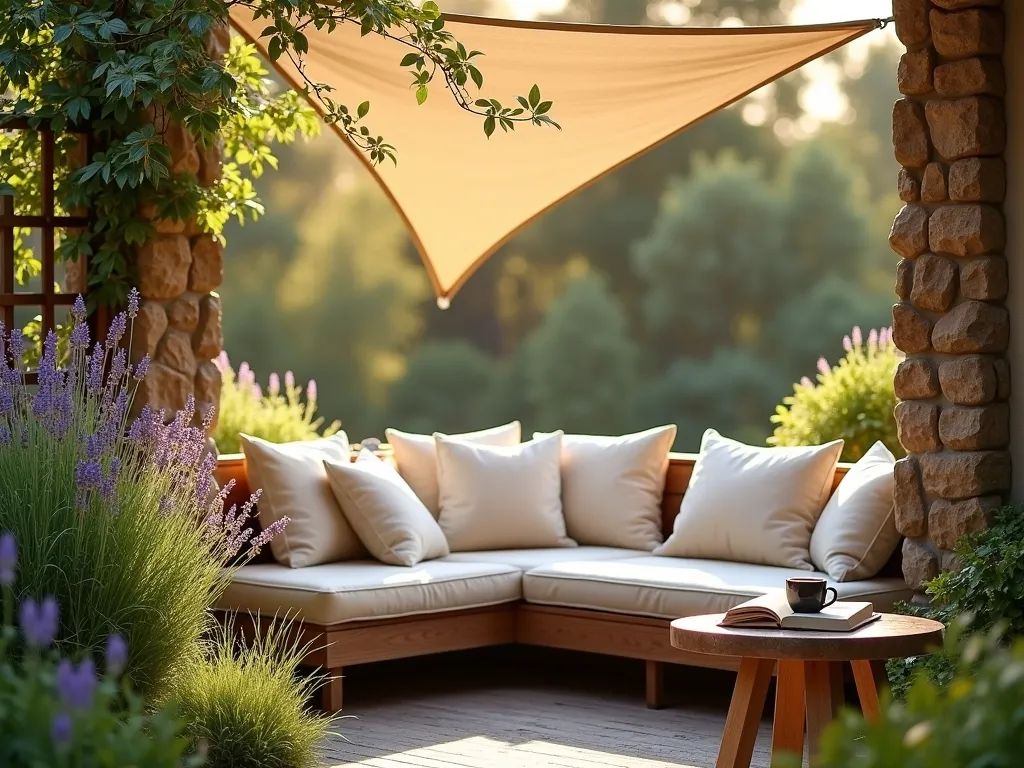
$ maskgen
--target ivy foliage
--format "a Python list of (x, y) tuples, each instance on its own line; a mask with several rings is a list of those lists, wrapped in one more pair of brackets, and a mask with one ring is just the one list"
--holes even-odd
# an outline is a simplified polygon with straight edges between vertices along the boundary
[[(217, 47), (218, 31), (233, 6), (246, 7), (267, 23), (263, 33), (271, 59), (289, 58), (302, 73), (310, 29), (334, 31), (341, 24), (358, 24), (363, 35), (378, 34), (403, 44), (409, 51), (396, 64), (411, 73), (411, 97), (423, 104), (433, 83), (441, 81), (460, 106), (481, 117), (488, 137), (499, 127), (510, 132), (518, 122), (556, 126), (536, 84), (511, 107), (479, 94), (484, 78), (476, 63), (481, 52), (468, 50), (447, 31), (436, 3), (426, 1), (421, 8), (408, 0), (53, 0), (12, 0), (0, 18), (0, 95), (0, 118), (27, 117), (32, 127), (47, 126), (60, 133), (56, 198), (61, 211), (91, 210), (92, 224), (83, 230), (63, 233), (57, 255), (65, 261), (88, 257), (90, 306), (123, 304), (133, 280), (128, 254), (152, 234), (151, 218), (195, 223), (200, 230), (219, 235), (228, 218), (253, 219), (262, 212), (250, 179), (276, 163), (270, 143), (316, 132), (315, 114), (298, 93), (273, 93), (253, 48), (235, 42), (225, 58)], [(38, 139), (30, 130), (0, 134), (0, 194), (16, 194), (19, 212), (38, 210)], [(369, 129), (370, 102), (350, 108), (327, 85), (306, 79), (305, 92), (320, 101), (326, 122), (337, 124), (355, 147), (368, 153), (373, 163), (397, 160), (396, 148)], [(203, 188), (193, 174), (173, 167), (167, 134), (183, 125), (202, 148), (223, 140), (227, 162), (220, 182)], [(22, 241), (18, 263), (23, 280), (38, 274), (38, 261)], [(88, 133), (88, 155), (79, 140), (65, 131)]]

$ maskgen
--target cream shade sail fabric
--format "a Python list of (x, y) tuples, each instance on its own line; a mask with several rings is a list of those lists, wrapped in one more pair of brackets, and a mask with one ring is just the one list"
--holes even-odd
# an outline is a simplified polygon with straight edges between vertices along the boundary
[[(439, 298), (450, 298), (489, 255), (528, 223), (566, 197), (709, 114), (798, 67), (880, 26), (877, 20), (802, 27), (717, 28), (627, 27), (511, 21), (449, 15), (445, 27), (462, 43), (485, 54), (478, 62), (485, 79), (482, 94), (514, 107), (514, 96), (539, 83), (544, 99), (555, 102), (550, 115), (564, 130), (520, 124), (514, 133), (484, 137), (482, 119), (459, 108), (438, 77), (425, 104), (417, 106), (409, 72), (398, 65), (409, 47), (373, 34), (361, 38), (357, 25), (341, 25), (332, 33), (306, 28), (310, 48), (304, 66), (308, 79), (334, 86), (333, 98), (353, 107), (366, 99), (372, 106), (364, 124), (397, 148), (398, 164), (387, 162), (371, 169), (404, 219), (421, 254)], [(256, 44), (267, 20), (253, 20), (250, 10), (238, 4), (231, 9), (234, 27)], [(302, 81), (293, 64), (283, 56), (278, 70), (295, 85)]]

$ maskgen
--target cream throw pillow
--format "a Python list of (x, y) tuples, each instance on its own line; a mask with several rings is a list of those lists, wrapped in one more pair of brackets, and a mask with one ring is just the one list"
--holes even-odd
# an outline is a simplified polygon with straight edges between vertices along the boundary
[(847, 473), (828, 502), (813, 531), (810, 547), (811, 560), (817, 568), (839, 582), (871, 579), (883, 568), (899, 544), (900, 537), (895, 524), (893, 492), (895, 459), (883, 443), (877, 442)]
[(710, 428), (704, 435), (700, 452), (670, 538), (653, 554), (670, 556), (714, 559), (813, 570), (809, 552), (812, 530), (827, 501), (844, 441), (840, 440), (814, 447), (753, 447), (722, 436)]
[[(400, 474), (436, 519), (439, 513), (438, 471), (434, 436), (408, 433), (393, 429), (386, 429), (386, 436), (392, 450)], [(449, 437), (476, 444), (506, 446), (519, 444), (521, 439), (521, 424), (517, 420), (508, 424), (481, 431), (454, 435)]]
[(363, 450), (355, 463), (323, 461), (329, 482), (344, 515), (370, 554), (383, 563), (410, 566), (426, 560), (447, 556), (449, 551), (448, 543), (437, 522), (391, 464), (378, 459), (371, 451)]
[(362, 557), (366, 551), (342, 513), (329, 485), (323, 463), (325, 459), (341, 463), (349, 460), (351, 452), (347, 434), (341, 431), (328, 439), (277, 444), (244, 434), (240, 435), (250, 488), (263, 490), (258, 509), (261, 526), (266, 527), (284, 517), (291, 519), (283, 532), (270, 541), (270, 546), (276, 560), (286, 566), (297, 568)]
[(568, 535), (581, 545), (606, 546), (652, 551), (663, 542), (661, 503), (669, 460), (668, 455), (676, 436), (676, 426), (670, 425), (619, 437), (565, 435), (562, 440), (561, 473), (563, 510)]
[(439, 522), (452, 551), (569, 547), (577, 545), (567, 535), (562, 511), (560, 473), (561, 431), (514, 446), (484, 446), (436, 434), (440, 511)]

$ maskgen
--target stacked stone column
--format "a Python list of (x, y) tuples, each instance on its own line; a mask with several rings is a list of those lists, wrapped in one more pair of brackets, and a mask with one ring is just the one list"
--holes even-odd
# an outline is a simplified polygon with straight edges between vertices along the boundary
[(1010, 488), (1009, 417), (1008, 312), (1004, 304), (1008, 289), (1004, 218), (1005, 170), (1002, 155), (1006, 141), (1003, 64), (1004, 30), (1001, 0), (893, 0), (896, 33), (907, 49), (897, 72), (901, 97), (893, 109), (893, 137), (896, 160), (902, 165), (898, 185), (904, 205), (894, 221), (889, 243), (900, 258), (895, 289), (900, 301), (893, 307), (893, 339), (906, 356), (895, 375), (896, 415), (900, 441), (909, 454), (896, 467), (895, 502), (897, 528), (904, 535), (903, 570), (908, 583), (916, 590), (941, 571), (957, 566), (951, 551), (961, 535), (984, 528)]
[[(132, 356), (136, 360), (148, 354), (152, 361), (147, 376), (135, 396), (136, 409), (147, 403), (155, 409), (165, 409), (169, 417), (184, 406), (189, 394), (195, 397), (199, 417), (220, 401), (221, 375), (213, 360), (222, 350), (221, 300), (215, 291), (223, 280), (223, 258), (221, 244), (213, 237), (201, 232), (194, 221), (160, 220), (152, 209), (142, 212), (153, 222), (154, 234), (135, 254), (135, 267), (142, 301), (134, 329)], [(161, 115), (151, 115), (171, 152), (173, 174), (191, 173), (203, 187), (215, 185), (221, 176), (222, 147), (218, 144), (205, 148), (198, 144), (187, 127)], [(227, 25), (220, 25), (211, 32), (209, 44), (212, 56), (221, 56), (227, 49), (229, 34)]]

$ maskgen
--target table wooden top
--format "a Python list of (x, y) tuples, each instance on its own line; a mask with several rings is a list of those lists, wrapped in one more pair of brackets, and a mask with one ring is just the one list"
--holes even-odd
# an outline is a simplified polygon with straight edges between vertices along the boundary
[(801, 630), (725, 627), (717, 626), (725, 614), (714, 614), (677, 619), (671, 623), (671, 645), (677, 649), (710, 655), (755, 658), (843, 661), (900, 658), (930, 653), (942, 644), (943, 624), (930, 619), (883, 613), (881, 618), (848, 633)]

